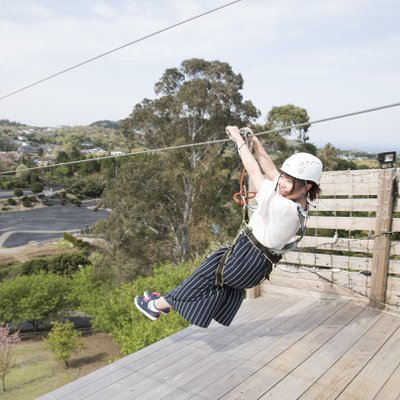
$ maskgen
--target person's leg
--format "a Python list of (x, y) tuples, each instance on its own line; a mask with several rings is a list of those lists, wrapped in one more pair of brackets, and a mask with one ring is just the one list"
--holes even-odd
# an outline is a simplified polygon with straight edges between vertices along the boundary
[(163, 296), (162, 296), (155, 300), (153, 300), (155, 308), (161, 311), (162, 310), (166, 309), (170, 309), (171, 307), (171, 305), (167, 302)]

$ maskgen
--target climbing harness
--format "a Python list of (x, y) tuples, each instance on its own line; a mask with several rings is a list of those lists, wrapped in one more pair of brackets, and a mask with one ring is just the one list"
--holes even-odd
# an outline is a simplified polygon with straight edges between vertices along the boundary
[(298, 205), (297, 207), (298, 215), (301, 227), (301, 235), (295, 240), (286, 244), (281, 250), (271, 249), (261, 244), (256, 238), (252, 232), (252, 230), (243, 219), (238, 233), (235, 239), (225, 252), (222, 257), (215, 273), (215, 285), (219, 286), (223, 286), (223, 273), (225, 266), (239, 239), (242, 235), (246, 236), (253, 245), (255, 247), (265, 256), (270, 263), (270, 267), (267, 270), (263, 279), (260, 283), (265, 279), (269, 279), (269, 275), (272, 270), (281, 259), (284, 254), (295, 249), (305, 234), (306, 230), (306, 212)]

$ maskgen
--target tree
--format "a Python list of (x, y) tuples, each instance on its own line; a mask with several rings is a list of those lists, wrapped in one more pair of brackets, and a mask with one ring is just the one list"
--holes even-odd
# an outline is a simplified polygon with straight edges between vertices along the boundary
[(14, 191), (14, 195), (18, 197), (24, 196), (23, 195), (24, 193), (22, 189), (18, 188), (17, 187)]
[(73, 323), (69, 321), (64, 322), (55, 322), (49, 334), (47, 339), (47, 343), (50, 349), (53, 353), (54, 357), (57, 361), (63, 361), (67, 369), (69, 366), (69, 361), (72, 355), (77, 352), (84, 347), (83, 343), (79, 339), (81, 335), (78, 331), (74, 329)]
[(0, 327), (0, 374), (2, 382), (2, 388), (3, 392), (6, 391), (5, 380), (7, 374), (12, 365), (13, 360), (12, 355), (12, 350), (15, 345), (20, 341), (19, 332), (15, 332), (14, 334), (10, 335), (10, 331), (8, 325), (4, 327)]
[[(286, 127), (290, 128), (280, 131), (280, 134), (284, 136), (288, 136), (293, 133), (297, 133), (299, 141), (307, 142), (309, 138), (307, 133), (310, 126), (308, 123), (310, 119), (306, 110), (292, 104), (288, 104), (286, 105), (273, 107), (269, 112), (267, 118), (267, 129), (280, 129)], [(298, 127), (291, 127), (298, 124), (305, 124), (304, 126)]]
[(42, 321), (59, 314), (68, 309), (69, 305), (66, 299), (67, 294), (69, 290), (70, 281), (65, 277), (53, 274), (46, 274), (43, 273), (34, 275), (17, 277), (0, 283), (0, 322), (11, 322), (16, 323), (24, 321), (31, 322), (36, 331)]
[(36, 194), (42, 192), (44, 187), (43, 183), (41, 182), (34, 182), (31, 184), (31, 188), (32, 192)]
[(339, 158), (338, 157), (337, 149), (330, 143), (328, 143), (320, 150), (319, 155), (320, 158), (324, 166), (324, 170), (337, 170)]
[[(112, 210), (106, 234), (113, 242), (115, 251), (119, 250), (129, 257), (147, 256), (141, 264), (148, 269), (149, 256), (154, 263), (160, 254), (173, 261), (188, 260), (192, 253), (203, 250), (208, 244), (211, 237), (211, 222), (219, 222), (231, 212), (224, 206), (232, 194), (231, 172), (238, 164), (221, 146), (193, 147), (155, 156), (137, 157), (125, 163), (118, 171), (117, 179), (110, 184), (104, 201)], [(155, 86), (157, 98), (153, 100), (145, 99), (134, 107), (133, 112), (123, 123), (124, 134), (133, 141), (149, 149), (227, 138), (224, 131), (227, 124), (247, 125), (260, 114), (250, 101), (244, 101), (240, 92), (244, 86), (241, 74), (235, 74), (227, 63), (197, 59), (182, 61), (181, 67), (167, 69)]]

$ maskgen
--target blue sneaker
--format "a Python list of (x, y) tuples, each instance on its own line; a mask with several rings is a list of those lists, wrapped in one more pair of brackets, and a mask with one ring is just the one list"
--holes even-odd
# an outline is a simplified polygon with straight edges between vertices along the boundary
[[(161, 294), (157, 292), (154, 292), (147, 290), (144, 293), (144, 301), (148, 302), (151, 300), (156, 300), (161, 297)], [(161, 309), (160, 311), (163, 315), (167, 315), (170, 311), (170, 308), (164, 308), (166, 309)]]
[(148, 301), (145, 300), (144, 297), (140, 296), (136, 296), (134, 301), (135, 305), (139, 311), (143, 313), (145, 316), (154, 321), (159, 319), (161, 313), (159, 312), (153, 311), (149, 309), (148, 305)]

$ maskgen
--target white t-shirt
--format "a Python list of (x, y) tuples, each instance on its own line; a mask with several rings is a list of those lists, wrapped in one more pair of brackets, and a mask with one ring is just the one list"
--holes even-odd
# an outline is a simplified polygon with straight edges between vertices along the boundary
[(298, 203), (281, 196), (276, 189), (279, 176), (275, 180), (271, 181), (267, 179), (262, 183), (260, 190), (256, 196), (256, 200), (258, 207), (254, 212), (250, 218), (249, 225), (252, 229), (254, 235), (259, 242), (270, 249), (280, 250), (289, 242), (293, 240), (296, 233), (300, 226), (300, 222), (298, 214)]

